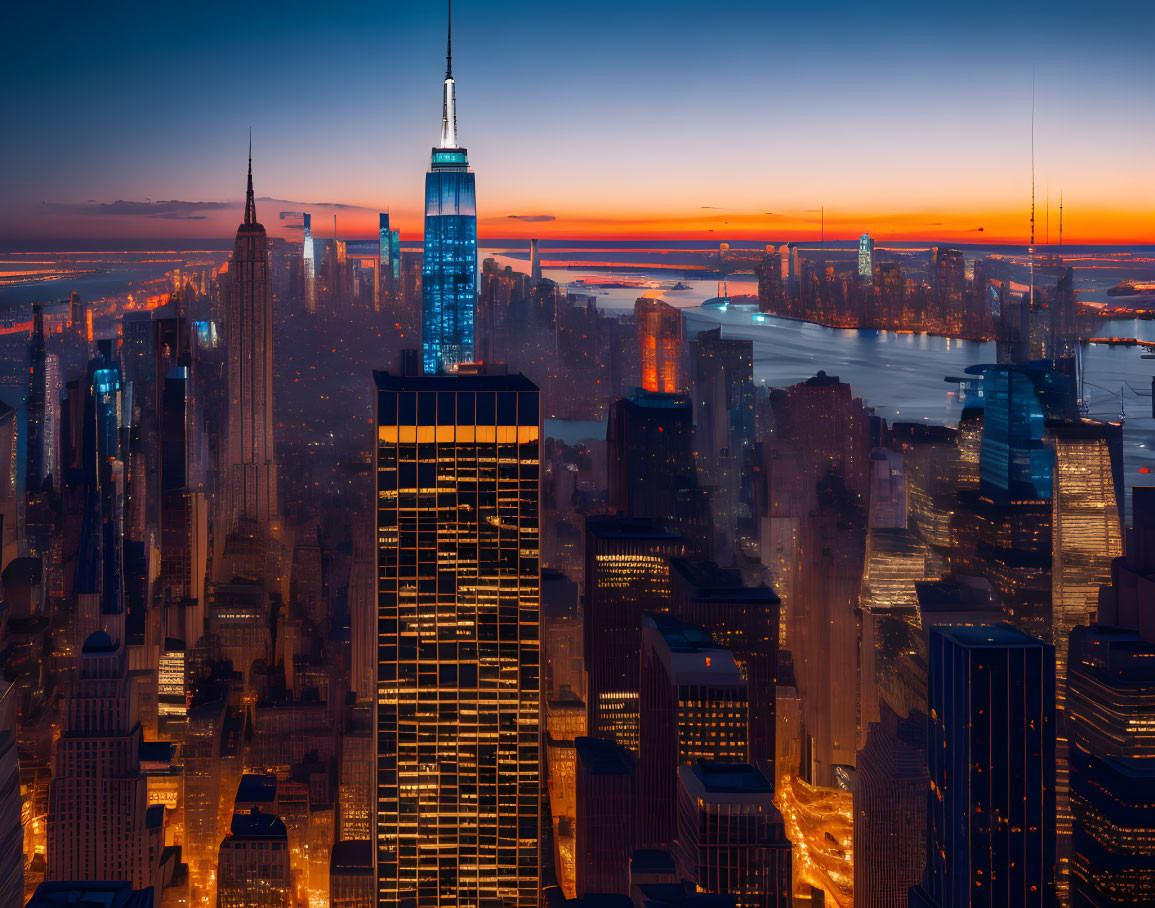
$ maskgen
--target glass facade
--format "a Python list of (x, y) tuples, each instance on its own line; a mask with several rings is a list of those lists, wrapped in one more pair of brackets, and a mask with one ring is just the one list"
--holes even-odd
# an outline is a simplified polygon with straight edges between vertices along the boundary
[(1006, 625), (965, 627), (935, 627), (930, 630), (928, 671), (930, 807), (928, 833), (930, 840), (927, 880), (934, 903), (943, 908), (983, 905), (1051, 906), (1054, 902), (1055, 852), (1055, 729), (1053, 648)]
[(873, 276), (874, 242), (872, 238), (867, 234), (863, 234), (859, 239), (858, 256), (858, 273), (860, 277), (866, 280), (872, 280)]
[(379, 213), (379, 252), (377, 272), (378, 279), (377, 290), (388, 298), (393, 297), (398, 291), (400, 275), (400, 252), (399, 231), (390, 229), (390, 215), (386, 213)]
[(306, 305), (306, 311), (312, 315), (315, 311), (315, 285), (316, 269), (314, 241), (311, 230), (311, 217), (310, 213), (303, 213), (303, 237), (302, 254), (304, 269)]
[(983, 398), (985, 404), (982, 451), (979, 457), (979, 485), (984, 495), (994, 501), (1045, 501), (1051, 499), (1051, 486), (1055, 458), (1043, 439), (1045, 418), (1059, 415), (1064, 408), (1058, 400), (1063, 395), (1064, 376), (1028, 364), (1021, 366), (990, 366), (983, 370)]
[(422, 297), (422, 347), (424, 372), (432, 374), (452, 371), (461, 363), (474, 361), (474, 325), (477, 279), (477, 236), (474, 174), (469, 171), (465, 149), (434, 149), (431, 168), (426, 178), (426, 195)]
[(539, 390), (523, 376), (395, 376), (377, 373), (377, 545), (378, 549), (377, 786), (377, 904), (537, 908), (539, 892), (538, 835), (539, 793), (539, 611)]
[(1155, 647), (1132, 629), (1098, 625), (1076, 628), (1070, 636), (1070, 672), (1068, 677), (1067, 728), (1070, 734), (1070, 804), (1073, 826), (1070, 871), (1071, 905), (1084, 906), (1155, 904), (1155, 668)]

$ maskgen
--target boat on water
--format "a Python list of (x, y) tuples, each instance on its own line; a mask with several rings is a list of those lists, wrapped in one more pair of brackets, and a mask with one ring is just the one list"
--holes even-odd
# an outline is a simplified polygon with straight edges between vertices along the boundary
[(1107, 291), (1107, 295), (1116, 298), (1121, 298), (1131, 302), (1150, 302), (1155, 301), (1155, 283), (1144, 283), (1131, 280), (1124, 280)]
[(725, 311), (730, 309), (758, 311), (759, 307), (759, 302), (756, 296), (747, 296), (731, 297), (728, 293), (726, 282), (719, 282), (717, 297), (706, 300), (701, 304), (701, 308), (719, 309)]

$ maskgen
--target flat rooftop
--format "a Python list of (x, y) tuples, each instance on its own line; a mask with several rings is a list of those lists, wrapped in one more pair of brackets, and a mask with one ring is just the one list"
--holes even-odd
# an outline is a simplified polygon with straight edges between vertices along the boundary
[(399, 375), (386, 371), (375, 371), (373, 373), (377, 389), (383, 391), (448, 391), (457, 392), (480, 391), (518, 391), (535, 392), (540, 389), (521, 373), (507, 374)]
[(602, 775), (622, 775), (631, 774), (635, 771), (636, 765), (631, 752), (610, 741), (588, 737), (578, 737), (574, 743), (578, 760), (595, 774)]
[(679, 534), (668, 531), (659, 521), (649, 519), (602, 515), (604, 516), (587, 516), (585, 523), (587, 531), (601, 538), (641, 539), (667, 541), (676, 541), (680, 539)]
[(938, 634), (963, 648), (976, 649), (1024, 648), (1044, 646), (1041, 641), (1007, 624), (948, 627), (936, 626), (931, 631), (931, 635)]
[(755, 794), (770, 793), (771, 789), (769, 783), (759, 770), (749, 763), (732, 763), (698, 759), (691, 767), (693, 773), (700, 781), (706, 792), (718, 794), (727, 793)]
[(697, 561), (686, 558), (671, 559), (671, 573), (691, 589), (694, 600), (779, 603), (779, 598), (772, 588), (763, 584), (751, 587), (742, 582), (741, 571), (721, 568), (713, 561)]

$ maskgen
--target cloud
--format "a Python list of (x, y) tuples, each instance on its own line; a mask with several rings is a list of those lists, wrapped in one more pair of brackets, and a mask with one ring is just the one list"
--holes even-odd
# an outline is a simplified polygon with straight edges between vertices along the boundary
[(379, 209), (361, 205), (327, 202), (306, 202), (268, 197), (257, 197), (257, 202), (296, 206), (304, 209), (313, 208), (324, 208), (334, 210), (367, 211), (378, 211)]
[(226, 202), (169, 200), (153, 201), (136, 201), (118, 200), (113, 202), (96, 202), (92, 201), (80, 203), (43, 202), (43, 206), (53, 213), (76, 215), (119, 216), (139, 216), (175, 220), (203, 220), (208, 216), (202, 213), (229, 209), (232, 205)]
[(558, 220), (555, 216), (546, 214), (532, 215), (523, 215), (511, 214), (506, 218), (528, 223), (537, 223), (552, 222)]

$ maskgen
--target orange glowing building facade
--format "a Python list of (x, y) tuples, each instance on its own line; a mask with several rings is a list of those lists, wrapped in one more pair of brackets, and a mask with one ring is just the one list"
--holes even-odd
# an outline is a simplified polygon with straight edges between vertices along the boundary
[(683, 333), (683, 317), (681, 311), (661, 300), (642, 298), (636, 301), (634, 310), (641, 360), (643, 389), (651, 392), (674, 393), (682, 388), (681, 364)]

